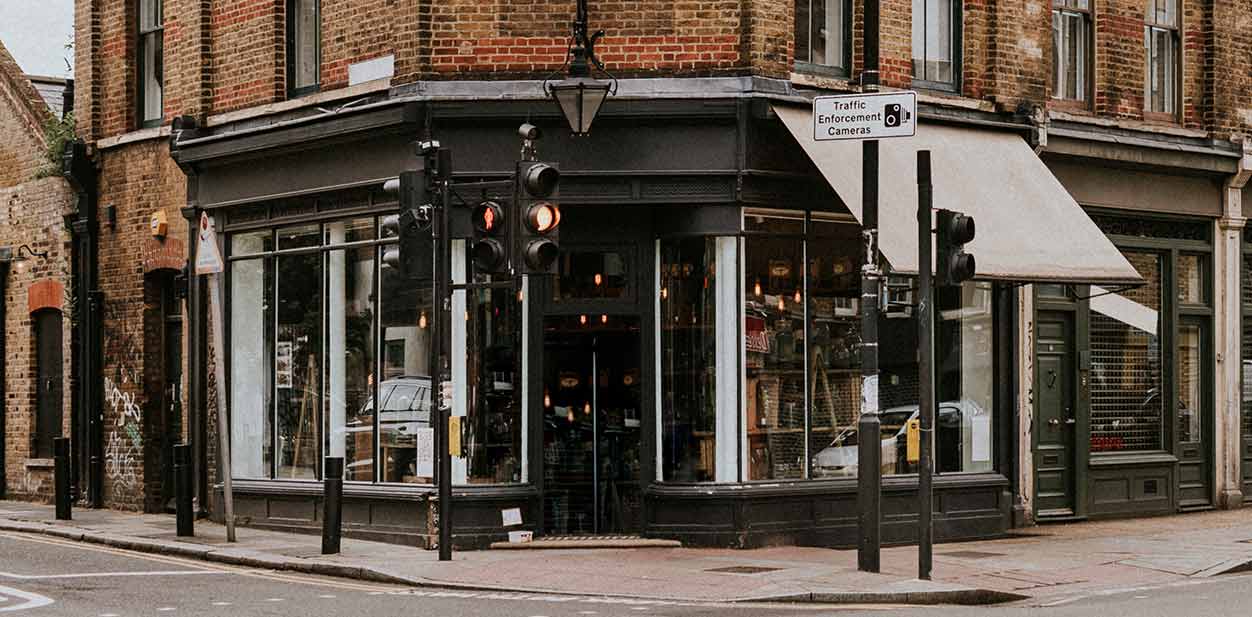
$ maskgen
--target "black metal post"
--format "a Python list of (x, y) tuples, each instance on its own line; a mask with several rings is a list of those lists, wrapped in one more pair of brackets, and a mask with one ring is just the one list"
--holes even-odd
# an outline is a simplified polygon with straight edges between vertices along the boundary
[(55, 519), (60, 520), (72, 520), (71, 512), (70, 453), (70, 439), (63, 437), (54, 438), (54, 479), (55, 501)]
[[(862, 268), (861, 316), (862, 324), (862, 407), (858, 425), (858, 567), (859, 571), (878, 572), (880, 568), (881, 473), (880, 426), (878, 395), (878, 325), (881, 275), (878, 254), (878, 192), (879, 162), (877, 140), (865, 140), (863, 144), (863, 184), (862, 219), (866, 261)], [(879, 80), (879, 0), (864, 0), (864, 68), (861, 75), (862, 91), (869, 93), (878, 91)]]
[(919, 279), (918, 322), (919, 332), (919, 410), (920, 428), (919, 513), (919, 579), (927, 580), (931, 579), (933, 539), (933, 495), (932, 486), (933, 464), (933, 428), (935, 415), (934, 316), (934, 289), (932, 277), (932, 195), (930, 151), (922, 150), (917, 152)]
[(180, 537), (189, 537), (194, 536), (194, 525), (195, 513), (193, 509), (193, 497), (194, 485), (193, 481), (191, 448), (189, 444), (182, 443), (173, 446), (176, 517), (176, 535)]
[(434, 300), (437, 309), (433, 311), (436, 329), (432, 331), (432, 383), (430, 389), (432, 400), (432, 416), (438, 419), (436, 454), (438, 458), (439, 504), (439, 561), (450, 561), (452, 556), (452, 479), (449, 431), (450, 409), (443, 405), (441, 393), (444, 379), (444, 337), (451, 332), (450, 304), (451, 242), (450, 234), (451, 182), (451, 151), (441, 148), (436, 152), (438, 189), (436, 214), (437, 236), (435, 247), (438, 254), (434, 268), (435, 288)]
[(322, 554), (338, 554), (340, 550), (342, 530), (342, 499), (344, 462), (342, 457), (325, 457), (324, 462), (324, 505), (322, 539)]

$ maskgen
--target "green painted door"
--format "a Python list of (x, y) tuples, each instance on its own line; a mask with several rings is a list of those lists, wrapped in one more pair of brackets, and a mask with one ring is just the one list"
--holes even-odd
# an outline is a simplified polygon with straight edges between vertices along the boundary
[(1178, 402), (1176, 414), (1177, 454), (1179, 461), (1179, 506), (1185, 508), (1211, 506), (1211, 451), (1210, 436), (1212, 411), (1207, 394), (1208, 374), (1206, 359), (1209, 353), (1208, 329), (1203, 321), (1184, 318), (1177, 329), (1176, 369)]
[(1035, 420), (1033, 430), (1034, 456), (1035, 515), (1040, 518), (1073, 516), (1076, 512), (1076, 419), (1074, 327), (1072, 314), (1064, 312), (1039, 311), (1036, 322), (1035, 394)]

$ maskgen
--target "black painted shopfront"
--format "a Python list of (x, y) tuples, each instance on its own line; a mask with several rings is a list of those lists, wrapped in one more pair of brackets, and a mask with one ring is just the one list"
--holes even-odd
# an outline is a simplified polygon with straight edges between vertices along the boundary
[[(430, 431), (425, 330), (432, 304), (427, 285), (404, 282), (381, 263), (379, 217), (396, 207), (381, 190), (383, 180), (419, 163), (407, 142), (428, 134), (452, 149), (456, 179), (504, 179), (518, 150), (515, 127), (527, 118), (547, 129), (538, 156), (562, 164), (560, 273), (525, 281), (519, 289), (457, 291), (451, 300), (454, 403), (462, 450), (453, 465), (455, 542), (478, 548), (523, 528), (541, 535), (638, 534), (695, 544), (743, 547), (781, 543), (850, 546), (856, 539), (856, 420), (861, 406), (855, 318), (861, 255), (859, 225), (764, 101), (747, 97), (719, 99), (663, 98), (610, 101), (588, 139), (567, 138), (553, 110), (530, 101), (406, 101), (394, 98), (261, 126), (183, 132), (175, 141), (174, 158), (189, 171), (189, 206), (213, 213), (224, 236), (229, 398), (237, 515), (251, 525), (311, 530), (319, 526), (321, 456), (345, 456), (345, 525), (349, 535), (431, 546), (437, 510), (431, 470), (418, 454)], [(1017, 294), (1013, 285), (979, 281), (941, 298), (941, 341), (950, 352), (940, 359), (936, 536), (942, 540), (997, 536), (1010, 526), (1015, 463)], [(884, 541), (897, 544), (915, 539), (917, 470), (903, 456), (902, 428), (916, 409), (916, 361), (910, 278), (894, 280), (899, 308), (883, 319)], [(454, 243), (453, 279), (470, 277), (462, 240)], [(502, 510), (520, 509), (522, 525), (505, 528)], [(194, 340), (189, 353), (208, 354), (204, 340)]]

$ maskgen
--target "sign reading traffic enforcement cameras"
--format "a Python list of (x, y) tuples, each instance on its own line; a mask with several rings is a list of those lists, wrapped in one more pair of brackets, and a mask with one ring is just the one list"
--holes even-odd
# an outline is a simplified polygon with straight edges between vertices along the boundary
[(917, 122), (916, 105), (916, 93), (911, 91), (816, 97), (813, 102), (814, 139), (818, 141), (831, 140), (857, 140), (915, 136)]

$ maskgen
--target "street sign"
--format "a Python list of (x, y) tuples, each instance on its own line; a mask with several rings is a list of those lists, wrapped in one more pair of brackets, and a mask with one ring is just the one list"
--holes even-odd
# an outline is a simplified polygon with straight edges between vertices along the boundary
[(818, 141), (831, 140), (857, 140), (915, 136), (917, 122), (916, 93), (911, 91), (844, 95), (817, 97), (813, 101), (814, 139)]
[(217, 244), (217, 238), (213, 221), (206, 212), (202, 212), (200, 217), (195, 265), (195, 273), (199, 275), (222, 273), (224, 267), (222, 257)]

